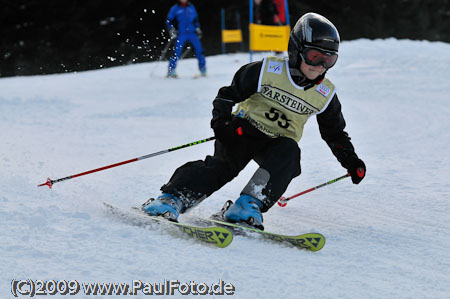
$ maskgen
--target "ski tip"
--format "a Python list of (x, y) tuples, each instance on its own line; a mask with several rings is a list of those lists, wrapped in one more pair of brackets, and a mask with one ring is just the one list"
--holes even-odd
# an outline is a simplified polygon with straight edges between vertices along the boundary
[(231, 243), (233, 239), (233, 235), (231, 231), (225, 228), (221, 227), (214, 227), (213, 230), (216, 240), (217, 238), (216, 246), (220, 248), (224, 248), (231, 244)]
[(302, 244), (306, 246), (308, 250), (315, 252), (321, 250), (325, 245), (326, 240), (324, 236), (322, 234), (318, 233), (311, 233), (300, 236), (306, 241)]

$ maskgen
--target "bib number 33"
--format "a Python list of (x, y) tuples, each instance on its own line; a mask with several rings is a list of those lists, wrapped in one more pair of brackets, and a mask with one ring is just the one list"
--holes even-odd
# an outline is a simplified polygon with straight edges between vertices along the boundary
[(288, 128), (289, 126), (289, 119), (287, 119), (286, 115), (274, 108), (271, 108), (270, 111), (265, 113), (265, 117), (271, 121), (277, 122), (278, 126), (284, 129)]

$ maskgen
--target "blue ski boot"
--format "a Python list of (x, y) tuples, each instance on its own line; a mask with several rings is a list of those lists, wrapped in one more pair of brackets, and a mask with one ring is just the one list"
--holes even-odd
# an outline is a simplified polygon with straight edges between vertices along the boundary
[(179, 77), (178, 76), (175, 72), (176, 71), (169, 71), (167, 75), (167, 78), (171, 78), (175, 79)]
[(233, 223), (237, 223), (241, 222), (246, 223), (252, 226), (261, 230), (264, 230), (263, 222), (263, 218), (260, 210), (264, 204), (260, 200), (246, 194), (242, 194), (236, 201), (235, 203), (230, 205), (223, 214), (223, 217), (225, 221)]
[(162, 216), (168, 220), (176, 222), (180, 212), (184, 211), (184, 205), (181, 200), (177, 197), (171, 194), (163, 193), (155, 199), (151, 198), (146, 202), (142, 206), (142, 210), (148, 214), (152, 216)]

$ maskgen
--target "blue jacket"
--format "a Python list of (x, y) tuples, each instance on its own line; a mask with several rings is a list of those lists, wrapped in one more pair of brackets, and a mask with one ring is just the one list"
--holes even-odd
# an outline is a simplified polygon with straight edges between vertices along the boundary
[(192, 4), (188, 3), (186, 8), (179, 4), (172, 6), (170, 10), (166, 20), (166, 24), (168, 29), (174, 28), (177, 29), (179, 34), (188, 33), (196, 33), (196, 28), (200, 28), (200, 25), (197, 12), (195, 8)]

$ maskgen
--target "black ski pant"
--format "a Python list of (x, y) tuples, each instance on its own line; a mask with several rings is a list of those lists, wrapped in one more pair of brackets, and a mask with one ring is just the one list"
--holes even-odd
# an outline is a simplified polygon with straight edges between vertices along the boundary
[(242, 169), (253, 159), (260, 167), (241, 193), (248, 194), (257, 198), (263, 202), (262, 212), (266, 211), (275, 204), (285, 191), (292, 179), (301, 174), (300, 161), (300, 150), (296, 141), (286, 137), (270, 138), (262, 134), (258, 137), (246, 135), (236, 137), (232, 144), (225, 144), (218, 140), (215, 141), (215, 150), (213, 156), (208, 156), (203, 160), (189, 162), (183, 165), (176, 170), (168, 183), (162, 186), (161, 191), (178, 196), (183, 202), (186, 208), (195, 206), (237, 176)]

